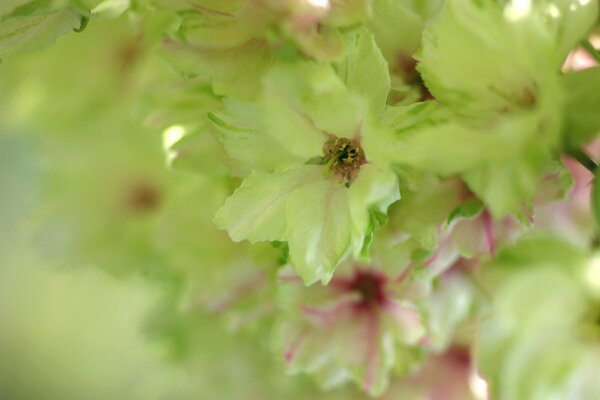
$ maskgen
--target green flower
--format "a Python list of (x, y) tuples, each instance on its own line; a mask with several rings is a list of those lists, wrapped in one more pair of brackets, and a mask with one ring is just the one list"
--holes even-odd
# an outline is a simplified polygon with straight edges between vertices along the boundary
[[(495, 1), (449, 0), (438, 18), (424, 33), (423, 46), (417, 58), (421, 61), (418, 67), (429, 90), (442, 106), (420, 104), (388, 110), (399, 137), (393, 151), (396, 162), (444, 175), (460, 173), (471, 190), (485, 202), (494, 217), (499, 218), (518, 209), (533, 198), (537, 182), (552, 165), (552, 154), (560, 147), (563, 118), (563, 99), (565, 95), (560, 79), (560, 69), (567, 52), (589, 29), (597, 10), (597, 2), (537, 2), (526, 12), (517, 8), (517, 1), (504, 6)], [(560, 12), (548, 16), (547, 9), (557, 8)]]
[(348, 46), (340, 29), (358, 25), (369, 17), (371, 0), (350, 0), (318, 2), (289, 0), (269, 0), (258, 2), (247, 0), (231, 0), (227, 1), (199, 0), (192, 3), (188, 1), (153, 0), (159, 7), (176, 13), (180, 18), (180, 22), (170, 33), (165, 46), (171, 60), (186, 77), (200, 76), (210, 80), (216, 94), (244, 100), (254, 99), (259, 92), (261, 79), (274, 62), (295, 60), (308, 57), (318, 60), (339, 61), (344, 57)]
[(599, 305), (597, 301), (600, 287), (600, 268), (597, 256), (588, 258), (585, 252), (559, 239), (539, 236), (522, 239), (518, 245), (500, 254), (495, 262), (482, 270), (483, 285), (493, 298), (493, 313), (483, 321), (478, 333), (478, 364), (483, 375), (490, 379), (491, 397), (503, 400), (558, 399), (573, 398), (589, 400), (596, 399), (600, 391), (597, 376), (599, 364), (598, 341), (600, 337), (598, 326)]
[[(211, 115), (213, 122), (222, 133), (224, 146), (232, 158), (240, 163), (239, 170), (249, 175), (218, 212), (215, 219), (218, 226), (227, 230), (234, 241), (287, 241), (289, 246), (291, 262), (307, 284), (320, 280), (325, 283), (329, 281), (338, 263), (351, 253), (358, 257), (364, 249), (365, 239), (374, 229), (373, 215), (384, 214), (388, 206), (399, 198), (397, 176), (390, 170), (385, 148), (389, 133), (375, 123), (369, 109), (382, 102), (386, 92), (373, 85), (374, 93), (369, 93), (366, 85), (360, 83), (357, 71), (369, 71), (368, 66), (361, 68), (352, 63), (345, 66), (343, 75), (348, 85), (365, 94), (360, 96), (350, 91), (331, 66), (304, 63), (296, 65), (274, 67), (264, 80), (264, 91), (258, 105), (226, 101), (226, 108), (220, 113)], [(379, 69), (382, 76), (388, 76), (384, 61)], [(373, 101), (364, 101), (368, 93)]]

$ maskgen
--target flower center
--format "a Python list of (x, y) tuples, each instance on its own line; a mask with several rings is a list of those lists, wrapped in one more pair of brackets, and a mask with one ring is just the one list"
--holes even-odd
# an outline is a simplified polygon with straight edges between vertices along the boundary
[(368, 308), (382, 305), (386, 300), (385, 288), (387, 281), (386, 277), (373, 271), (357, 269), (354, 274), (349, 283), (347, 289), (360, 294), (360, 299), (356, 306), (362, 308)]
[(347, 185), (355, 178), (359, 169), (362, 164), (366, 163), (365, 153), (361, 147), (358, 139), (341, 138), (333, 136), (323, 145), (323, 159), (327, 166), (327, 170), (345, 180)]

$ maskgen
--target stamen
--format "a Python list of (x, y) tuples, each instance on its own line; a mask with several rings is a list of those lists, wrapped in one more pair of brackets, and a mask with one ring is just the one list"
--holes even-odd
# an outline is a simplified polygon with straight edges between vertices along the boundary
[(356, 176), (361, 165), (366, 163), (365, 155), (358, 139), (341, 138), (333, 136), (323, 145), (323, 160), (326, 165), (325, 172), (331, 172), (335, 175), (346, 181), (347, 187), (351, 183)]

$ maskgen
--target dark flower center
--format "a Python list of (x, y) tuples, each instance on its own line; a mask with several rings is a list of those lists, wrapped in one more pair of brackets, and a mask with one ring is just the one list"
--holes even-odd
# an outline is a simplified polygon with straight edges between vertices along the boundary
[(132, 211), (142, 213), (151, 211), (159, 206), (161, 199), (160, 193), (157, 188), (146, 182), (136, 182), (128, 190), (126, 202), (127, 202), (127, 208)]
[(358, 139), (341, 138), (333, 136), (323, 145), (323, 159), (329, 171), (345, 180), (348, 185), (355, 177), (362, 164), (366, 163), (365, 155)]
[(382, 305), (386, 300), (385, 288), (387, 281), (386, 277), (373, 271), (360, 269), (356, 269), (354, 275), (348, 282), (346, 289), (360, 294), (360, 299), (357, 304), (357, 307), (362, 308), (369, 308)]

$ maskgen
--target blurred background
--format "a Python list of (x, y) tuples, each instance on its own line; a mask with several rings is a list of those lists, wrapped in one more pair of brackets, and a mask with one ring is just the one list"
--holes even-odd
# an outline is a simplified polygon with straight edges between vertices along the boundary
[[(318, 396), (315, 387), (303, 378), (287, 378), (272, 357), (266, 345), (268, 333), (250, 321), (241, 321), (235, 314), (223, 322), (196, 306), (203, 302), (199, 294), (216, 295), (236, 266), (244, 266), (248, 252), (233, 244), (212, 226), (212, 216), (235, 182), (229, 182), (221, 162), (210, 163), (211, 152), (220, 153), (212, 137), (205, 138), (207, 173), (201, 176), (167, 171), (160, 135), (169, 116), (155, 110), (155, 101), (184, 103), (182, 98), (170, 98), (176, 74), (154, 50), (162, 30), (155, 27), (170, 22), (158, 16), (143, 21), (98, 19), (82, 33), (65, 35), (54, 45), (36, 52), (11, 56), (0, 64), (0, 399), (84, 399), (304, 399)], [(259, 260), (272, 250), (259, 248), (253, 252)]]

